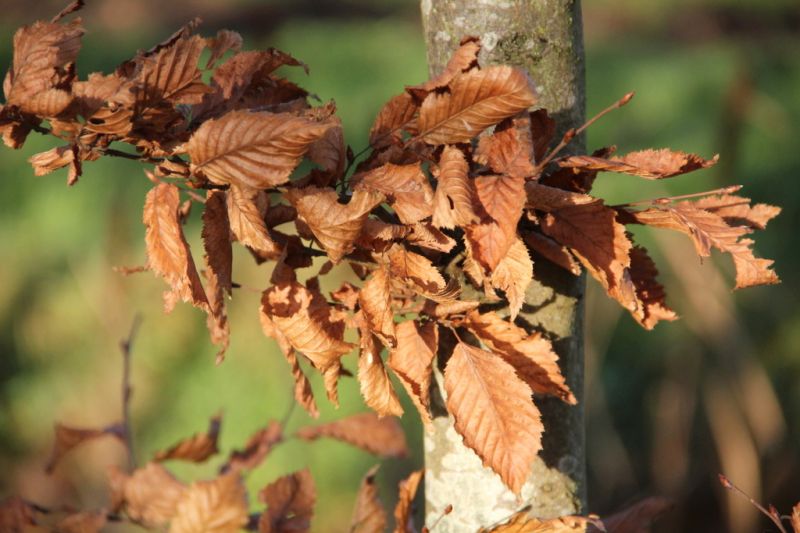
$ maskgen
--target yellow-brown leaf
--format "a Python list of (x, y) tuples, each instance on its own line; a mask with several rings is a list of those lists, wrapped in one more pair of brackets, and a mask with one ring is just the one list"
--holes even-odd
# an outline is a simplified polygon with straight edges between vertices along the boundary
[(173, 459), (182, 460), (199, 463), (204, 461), (218, 452), (217, 443), (222, 420), (220, 414), (211, 418), (207, 432), (194, 435), (187, 439), (182, 440), (165, 451), (158, 451), (154, 456), (155, 461), (163, 461)]
[(432, 365), (438, 346), (438, 329), (435, 322), (428, 322), (421, 324), (416, 321), (410, 320), (399, 323), (396, 328), (397, 338), (397, 346), (391, 350), (387, 363), (397, 376), (417, 409), (423, 422), (428, 425), (432, 419), (429, 410), (430, 399), (429, 393)]
[(370, 469), (362, 480), (356, 500), (351, 520), (350, 533), (384, 533), (387, 523), (387, 516), (378, 494), (378, 489), (375, 478), (379, 465), (377, 465)]
[(434, 226), (448, 228), (462, 227), (478, 220), (473, 208), (474, 191), (472, 183), (468, 176), (469, 168), (462, 151), (452, 146), (445, 146), (439, 161), (438, 176), (438, 181), (434, 199), (434, 206), (432, 222)]
[(433, 209), (433, 198), (434, 194), (426, 176), (422, 171), (419, 163), (404, 165), (396, 165), (388, 163), (363, 174), (354, 176), (353, 180), (354, 190), (376, 191), (385, 195), (403, 224), (413, 224), (432, 215)]
[(379, 418), (376, 414), (368, 412), (349, 416), (333, 422), (316, 426), (303, 427), (297, 431), (297, 436), (305, 440), (315, 440), (322, 437), (328, 437), (348, 443), (380, 457), (396, 457), (400, 458), (408, 456), (408, 449), (403, 430), (396, 418), (390, 417)]
[(424, 470), (418, 470), (409, 475), (408, 477), (400, 482), (398, 488), (398, 500), (394, 510), (395, 524), (394, 533), (412, 533), (417, 530), (414, 526), (412, 516), (412, 505), (417, 492), (418, 487), (424, 475)]
[(141, 523), (146, 527), (161, 527), (167, 524), (175, 515), (177, 505), (186, 490), (185, 486), (172, 476), (164, 467), (159, 464), (150, 462), (144, 467), (136, 470), (129, 476), (114, 466), (109, 471), (112, 508), (116, 512), (124, 506), (127, 515), (133, 520)]
[(263, 489), (259, 495), (259, 500), (268, 505), (266, 510), (261, 516), (259, 523), (259, 533), (274, 533), (307, 532), (310, 527), (310, 522), (313, 515), (313, 508), (316, 501), (316, 490), (314, 482), (308, 469), (305, 469), (280, 478)]
[(223, 475), (211, 481), (203, 481), (192, 483), (185, 491), (176, 507), (176, 514), (170, 525), (169, 533), (237, 533), (248, 523), (248, 507), (246, 490), (238, 474), (233, 473)]
[(358, 362), (358, 379), (362, 396), (366, 404), (377, 413), (379, 417), (390, 416), (399, 416), (403, 415), (403, 410), (381, 358), (381, 346), (370, 332), (361, 330), (360, 351)]

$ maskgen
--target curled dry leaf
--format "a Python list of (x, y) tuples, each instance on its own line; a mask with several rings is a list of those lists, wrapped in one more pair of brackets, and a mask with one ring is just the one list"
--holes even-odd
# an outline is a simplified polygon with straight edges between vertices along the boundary
[(505, 121), (499, 125), (491, 135), (487, 135), (480, 138), (474, 157), (475, 161), (490, 168), (495, 173), (508, 175), (514, 177), (525, 177), (535, 175), (535, 168), (532, 162), (534, 149), (532, 140), (531, 123), (526, 112)]
[(366, 404), (377, 413), (379, 417), (388, 416), (399, 416), (403, 415), (403, 409), (381, 358), (381, 346), (371, 332), (362, 330), (360, 337), (360, 352), (358, 362), (358, 379), (362, 396)]
[(357, 496), (351, 520), (350, 533), (384, 533), (387, 523), (387, 517), (386, 512), (380, 500), (376, 479), (376, 474), (379, 468), (379, 464), (370, 469), (362, 480)]
[(523, 234), (524, 241), (533, 251), (538, 253), (546, 259), (577, 276), (581, 274), (581, 267), (579, 263), (571, 253), (568, 248), (560, 244), (554, 240), (536, 231), (531, 231)]
[(259, 495), (260, 502), (267, 504), (267, 510), (262, 513), (259, 522), (259, 533), (284, 533), (305, 532), (309, 531), (314, 506), (316, 499), (316, 490), (314, 482), (308, 469), (305, 469), (280, 478), (263, 489)]
[(238, 473), (224, 474), (213, 480), (192, 483), (184, 492), (176, 507), (176, 513), (170, 525), (169, 533), (237, 533), (248, 523), (248, 506), (246, 490)]
[(527, 199), (527, 207), (547, 212), (551, 212), (560, 209), (568, 207), (596, 203), (600, 201), (598, 199), (586, 194), (567, 191), (559, 188), (547, 186), (537, 182), (532, 181), (525, 184), (525, 192)]
[(103, 429), (95, 428), (77, 428), (64, 425), (60, 423), (56, 423), (54, 427), (55, 438), (51, 455), (45, 468), (47, 473), (52, 473), (57, 465), (64, 455), (74, 448), (82, 444), (96, 439), (108, 435), (116, 437), (122, 442), (124, 440), (118, 426), (111, 426)]
[(781, 213), (781, 208), (766, 204), (751, 205), (750, 199), (733, 195), (715, 195), (701, 198), (693, 202), (694, 207), (708, 211), (722, 217), (730, 226), (745, 226), (755, 230), (761, 230), (765, 229), (769, 221)]
[(667, 149), (653, 150), (649, 149), (630, 153), (624, 156), (607, 159), (601, 157), (587, 156), (571, 156), (558, 162), (561, 167), (576, 168), (581, 170), (604, 171), (629, 174), (649, 179), (659, 179), (666, 178), (713, 166), (718, 160), (718, 154), (708, 161), (696, 155)]
[(507, 66), (498, 66), (480, 70), (475, 70), (455, 76), (449, 84), (450, 91), (445, 93), (433, 92), (427, 96), (420, 107), (417, 137), (432, 145), (468, 142), (486, 128), (520, 112), (533, 105), (536, 101), (535, 90), (531, 81), (522, 70)]
[(772, 260), (756, 258), (751, 248), (753, 241), (743, 237), (752, 231), (746, 226), (730, 226), (722, 216), (697, 207), (691, 202), (681, 202), (674, 205), (657, 207), (632, 213), (636, 222), (651, 226), (675, 230), (687, 234), (692, 240), (698, 255), (702, 257), (710, 256), (712, 248), (731, 255), (736, 269), (736, 289), (763, 284), (772, 284), (780, 282), (777, 275), (771, 268)]
[(478, 220), (473, 208), (474, 192), (472, 182), (468, 175), (469, 168), (462, 151), (452, 146), (445, 146), (439, 161), (437, 186), (434, 198), (434, 206), (432, 222), (434, 226), (452, 229), (456, 227), (462, 227)]
[(424, 470), (419, 470), (412, 473), (405, 479), (400, 482), (398, 488), (398, 500), (394, 510), (395, 524), (394, 533), (412, 533), (416, 531), (413, 523), (412, 506), (419, 485), (424, 475)]
[(522, 307), (526, 290), (533, 277), (533, 264), (525, 244), (517, 237), (506, 254), (491, 274), (490, 281), (492, 288), (504, 291), (506, 299), (509, 304), (510, 313), (512, 320), (517, 316)]
[(286, 113), (275, 114), (267, 112), (232, 111), (219, 118), (206, 121), (194, 133), (185, 147), (192, 162), (192, 172), (202, 174), (214, 183), (222, 185), (234, 184), (259, 189), (264, 189), (285, 183), (312, 143), (321, 138), (328, 129), (336, 125), (332, 120), (320, 122)]
[(507, 176), (482, 176), (475, 179), (477, 198), (485, 214), (480, 223), (471, 225), (466, 228), (466, 234), (471, 243), (474, 257), (490, 272), (496, 268), (516, 239), (517, 225), (521, 217), (525, 199), (524, 187), (525, 179)]
[(219, 451), (217, 445), (222, 418), (220, 414), (211, 418), (208, 430), (204, 433), (197, 434), (187, 439), (182, 440), (168, 449), (163, 451), (158, 451), (154, 456), (154, 460), (158, 462), (168, 460), (183, 460), (198, 463), (203, 462)]
[(281, 424), (276, 421), (270, 421), (266, 427), (258, 430), (249, 438), (243, 450), (236, 450), (232, 451), (227, 462), (221, 467), (221, 472), (225, 473), (231, 470), (236, 471), (243, 469), (251, 470), (260, 465), (267, 456), (276, 445), (283, 441), (283, 429)]
[(599, 203), (591, 203), (583, 205), (571, 206), (555, 210), (544, 217), (541, 222), (542, 232), (570, 248), (587, 269), (604, 287), (610, 296), (616, 299), (628, 310), (633, 311), (637, 308), (635, 288), (630, 278), (630, 252), (632, 245), (623, 225), (616, 221), (616, 211)]
[(128, 516), (134, 521), (148, 527), (161, 527), (167, 524), (175, 514), (178, 503), (186, 489), (184, 485), (172, 476), (164, 467), (159, 464), (150, 462), (144, 467), (136, 470), (129, 476), (116, 467), (109, 468), (109, 478), (111, 493), (111, 509), (116, 512), (123, 508)]
[(665, 304), (666, 294), (664, 288), (656, 279), (658, 272), (655, 264), (643, 247), (635, 246), (631, 249), (630, 256), (631, 261), (630, 272), (631, 280), (635, 288), (635, 292), (638, 304), (632, 315), (644, 328), (649, 330), (653, 328), (657, 322), (661, 320), (672, 321), (678, 318), (674, 311)]
[(265, 219), (269, 198), (265, 197), (261, 198), (259, 191), (235, 185), (231, 185), (227, 193), (227, 206), (231, 232), (242, 244), (249, 247), (264, 259), (276, 258), (280, 253), (280, 249), (268, 234)]
[(389, 272), (391, 276), (409, 283), (413, 289), (421, 295), (436, 301), (445, 301), (454, 299), (461, 290), (454, 281), (447, 282), (441, 273), (430, 260), (419, 254), (407, 250), (402, 246), (397, 244), (392, 246), (386, 255), (389, 263)]
[(344, 325), (331, 319), (332, 309), (318, 291), (311, 291), (298, 283), (294, 282), (280, 286), (274, 286), (264, 292), (262, 299), (262, 310), (271, 320), (275, 327), (286, 339), (293, 348), (302, 353), (311, 360), (315, 367), (323, 373), (331, 367), (338, 367), (341, 356), (350, 351), (353, 346), (343, 340)]
[(433, 209), (433, 198), (434, 194), (427, 177), (422, 171), (419, 163), (404, 165), (396, 165), (388, 163), (363, 174), (354, 176), (352, 180), (354, 190), (374, 191), (385, 195), (401, 221), (405, 224), (413, 224), (431, 216)]
[(435, 322), (427, 322), (423, 324), (413, 320), (409, 320), (399, 323), (396, 328), (397, 338), (397, 345), (391, 350), (387, 363), (397, 376), (417, 409), (423, 422), (427, 425), (431, 422), (431, 416), (429, 410), (430, 400), (429, 391), (431, 379), (432, 365), (438, 346), (438, 328)]
[(332, 189), (324, 189), (311, 186), (303, 189), (291, 189), (287, 194), (288, 199), (296, 209), (301, 220), (307, 224), (328, 255), (332, 262), (337, 263), (353, 249), (354, 243), (360, 233), (371, 210), (383, 200), (383, 195), (377, 192), (358, 190), (354, 192), (348, 204), (339, 203), (337, 193)]
[(493, 353), (459, 342), (445, 368), (444, 385), (447, 395), (446, 403), (448, 411), (455, 417), (455, 429), (464, 439), (464, 443), (480, 457), (484, 465), (494, 470), (514, 493), (519, 494), (531, 470), (533, 461), (541, 447), (541, 437), (543, 429), (538, 410), (532, 402), (530, 387), (516, 375), (514, 367)]
[(141, 62), (141, 69), (137, 77), (141, 88), (136, 98), (145, 106), (155, 105), (164, 100), (172, 104), (195, 104), (200, 102), (204, 94), (211, 92), (211, 88), (204, 83), (201, 78), (201, 72), (198, 68), (199, 59), (206, 46), (206, 40), (197, 35), (180, 37), (171, 44), (160, 49), (157, 53), (143, 58)]
[(209, 302), (207, 324), (212, 342), (219, 346), (218, 359), (224, 356), (230, 341), (230, 330), (226, 312), (225, 299), (231, 295), (232, 289), (232, 252), (230, 234), (230, 227), (227, 208), (225, 202), (225, 193), (218, 191), (209, 191), (204, 207), (202, 236), (205, 252), (204, 259), (205, 263), (206, 293)]
[(447, 64), (440, 74), (424, 83), (416, 86), (407, 87), (406, 90), (413, 94), (421, 94), (424, 96), (428, 93), (435, 90), (444, 88), (459, 74), (478, 67), (478, 55), (481, 49), (480, 39), (477, 37), (469, 36), (462, 39), (459, 48), (454, 51)]
[(795, 533), (800, 533), (800, 502), (793, 507), (791, 518), (791, 524)]
[(383, 343), (390, 347), (396, 344), (395, 333), (394, 313), (392, 307), (392, 299), (389, 275), (385, 268), (382, 266), (375, 270), (365, 283), (359, 293), (358, 301), (369, 330), (380, 338)]
[(373, 413), (362, 413), (349, 416), (333, 422), (316, 426), (306, 426), (297, 431), (297, 436), (305, 440), (315, 440), (322, 437), (328, 437), (348, 443), (380, 457), (405, 457), (409, 454), (403, 430), (396, 418), (388, 417), (381, 418)]
[(558, 357), (554, 351), (551, 343), (538, 332), (529, 333), (522, 328), (492, 312), (482, 314), (475, 310), (468, 313), (465, 324), (486, 346), (499, 355), (514, 368), (518, 376), (526, 382), (533, 392), (554, 395), (571, 404), (578, 403), (567, 385), (558, 363)]
[(418, 108), (417, 104), (413, 100), (410, 94), (404, 92), (389, 100), (380, 111), (373, 124), (370, 130), (369, 139), (370, 146), (374, 149), (378, 149), (383, 148), (394, 142), (399, 142), (401, 130), (412, 120)]
[(152, 188), (147, 194), (144, 208), (143, 219), (146, 229), (145, 237), (148, 259), (148, 266), (167, 281), (171, 287), (171, 291), (165, 294), (165, 310), (170, 311), (174, 305), (175, 299), (180, 299), (204, 310), (208, 309), (208, 302), (181, 226), (179, 189), (172, 184), (162, 183)]

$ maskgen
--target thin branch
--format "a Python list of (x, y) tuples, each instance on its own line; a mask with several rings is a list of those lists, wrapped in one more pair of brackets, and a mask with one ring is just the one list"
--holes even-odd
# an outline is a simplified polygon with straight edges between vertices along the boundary
[(123, 359), (122, 400), (122, 422), (125, 444), (127, 452), (129, 470), (134, 470), (136, 465), (134, 452), (133, 449), (130, 410), (130, 402), (132, 394), (132, 388), (130, 384), (130, 364), (132, 344), (141, 322), (141, 316), (137, 314), (134, 318), (130, 331), (127, 338), (122, 340), (119, 344)]
[(770, 512), (760, 504), (731, 482), (727, 477), (722, 474), (719, 474), (719, 480), (723, 487), (741, 496), (746, 499), (761, 512), (771, 520), (779, 529), (783, 533), (787, 533), (787, 532), (782, 523), (779, 514), (775, 511)]
[(558, 145), (546, 155), (542, 161), (535, 166), (535, 172), (531, 175), (535, 176), (539, 175), (558, 153), (566, 147), (570, 142), (598, 120), (610, 112), (627, 104), (634, 96), (635, 92), (629, 92), (620, 99), (597, 114), (577, 129), (573, 128), (566, 131)]
[(643, 205), (664, 205), (675, 201), (720, 194), (732, 194), (740, 190), (744, 186), (740, 185), (733, 185), (713, 190), (674, 196), (662, 197), (651, 199), (643, 200), (620, 204), (613, 205), (612, 208), (619, 208)]

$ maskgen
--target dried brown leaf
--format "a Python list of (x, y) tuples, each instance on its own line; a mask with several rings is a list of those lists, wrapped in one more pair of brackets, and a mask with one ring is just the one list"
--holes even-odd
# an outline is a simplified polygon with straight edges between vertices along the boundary
[(403, 410), (381, 358), (381, 345), (372, 333), (362, 330), (360, 337), (360, 352), (358, 362), (358, 378), (361, 394), (366, 404), (377, 413), (379, 417), (390, 416), (402, 416)]
[(448, 62), (440, 74), (420, 85), (409, 87), (406, 90), (414, 94), (419, 93), (426, 94), (429, 92), (447, 87), (450, 83), (457, 75), (472, 69), (478, 67), (478, 55), (481, 49), (480, 38), (470, 36), (462, 39), (459, 48), (454, 51)]
[(336, 264), (353, 249), (354, 242), (358, 237), (371, 210), (382, 201), (383, 195), (377, 192), (358, 190), (354, 192), (348, 204), (339, 203), (337, 193), (332, 189), (324, 189), (311, 186), (303, 189), (292, 189), (287, 192), (287, 198), (297, 210), (299, 218), (307, 224), (332, 261)]
[(413, 523), (412, 506), (419, 485), (424, 475), (424, 470), (418, 470), (413, 472), (405, 479), (400, 482), (398, 488), (398, 500), (394, 510), (395, 524), (394, 533), (412, 533), (416, 531)]
[(566, 247), (558, 243), (552, 239), (535, 231), (524, 233), (524, 241), (533, 251), (538, 253), (548, 260), (577, 276), (581, 273), (581, 266), (575, 258)]
[(332, 319), (332, 309), (319, 292), (310, 290), (295, 282), (279, 286), (273, 286), (265, 291), (262, 298), (262, 312), (270, 318), (275, 327), (286, 339), (291, 346), (309, 358), (316, 368), (323, 372), (331, 368), (340, 366), (340, 357), (352, 349), (352, 345), (343, 341), (344, 325)]
[(170, 525), (169, 533), (237, 533), (248, 523), (248, 507), (246, 490), (237, 472), (223, 475), (213, 480), (192, 483), (184, 492), (176, 507), (176, 514)]
[(55, 438), (51, 455), (46, 467), (47, 473), (52, 473), (55, 468), (64, 455), (74, 448), (82, 444), (104, 436), (116, 436), (121, 442), (124, 440), (117, 426), (111, 426), (107, 428), (77, 428), (64, 425), (60, 423), (56, 423), (54, 427)]
[(434, 226), (448, 228), (462, 227), (478, 220), (473, 208), (474, 189), (468, 175), (469, 167), (461, 150), (452, 146), (445, 146), (439, 161), (436, 191), (434, 197), (434, 205), (432, 222)]
[(35, 516), (36, 511), (33, 506), (18, 496), (13, 496), (5, 499), (0, 502), (0, 531), (12, 533), (26, 533), (38, 531)]
[(210, 52), (210, 54), (205, 66), (207, 70), (215, 67), (217, 62), (229, 51), (237, 52), (241, 47), (243, 43), (243, 39), (239, 33), (226, 29), (222, 29), (217, 32), (216, 37), (207, 39), (206, 44)]
[(268, 423), (267, 426), (256, 431), (248, 440), (245, 445), (244, 449), (232, 451), (227, 462), (221, 469), (221, 473), (226, 473), (229, 471), (251, 470), (260, 465), (269, 454), (275, 446), (283, 441), (283, 426), (278, 422), (273, 420)]
[(203, 462), (218, 452), (217, 443), (222, 419), (221, 415), (216, 415), (210, 419), (208, 430), (204, 433), (196, 434), (189, 438), (180, 441), (168, 449), (163, 451), (156, 452), (153, 459), (158, 462), (168, 460), (183, 460), (198, 463)]
[(430, 260), (421, 255), (407, 250), (397, 243), (391, 247), (386, 255), (389, 263), (389, 272), (392, 277), (397, 278), (410, 284), (413, 289), (421, 295), (436, 301), (445, 301), (454, 299), (461, 290), (453, 281), (448, 283), (440, 272)]
[(251, 248), (263, 259), (275, 259), (280, 253), (280, 249), (268, 234), (265, 222), (265, 216), (268, 197), (260, 204), (265, 208), (260, 210), (259, 201), (260, 191), (238, 186), (234, 184), (229, 189), (227, 193), (227, 204), (230, 223), (230, 230), (241, 243)]
[(376, 414), (368, 412), (349, 416), (333, 422), (316, 426), (308, 426), (301, 428), (297, 431), (297, 436), (305, 440), (315, 440), (322, 437), (328, 437), (348, 443), (380, 457), (408, 457), (408, 449), (402, 428), (396, 418), (390, 417), (379, 418)]
[(426, 176), (422, 171), (419, 163), (404, 165), (396, 165), (388, 163), (363, 174), (354, 176), (352, 180), (355, 190), (375, 191), (385, 195), (403, 224), (413, 224), (432, 215), (433, 209), (433, 198), (434, 194)]
[(387, 515), (379, 497), (377, 484), (375, 478), (379, 465), (377, 465), (370, 469), (362, 480), (357, 496), (351, 520), (350, 533), (384, 533), (387, 523)]
[(234, 184), (259, 189), (264, 189), (285, 183), (312, 143), (321, 138), (329, 128), (336, 126), (333, 120), (321, 122), (285, 113), (276, 114), (265, 112), (232, 111), (216, 119), (205, 121), (193, 134), (186, 146), (186, 150), (192, 161), (192, 172), (202, 174), (214, 183), (223, 185)]
[(413, 118), (418, 108), (416, 104), (408, 93), (404, 92), (389, 100), (380, 111), (373, 124), (370, 130), (369, 139), (370, 146), (374, 149), (379, 149), (387, 146), (393, 142), (397, 142), (401, 139), (400, 134), (401, 129), (407, 125)]
[(394, 313), (392, 307), (392, 299), (388, 273), (383, 266), (375, 270), (359, 292), (359, 303), (364, 315), (366, 324), (372, 332), (380, 338), (383, 343), (390, 347), (396, 344), (395, 333)]
[(527, 199), (527, 207), (543, 211), (548, 212), (572, 206), (583, 205), (601, 201), (587, 194), (572, 192), (531, 181), (525, 184), (525, 192)]
[(566, 207), (547, 214), (542, 220), (540, 225), (544, 233), (562, 244), (567, 245), (588, 270), (604, 287), (611, 296), (616, 299), (628, 310), (636, 310), (637, 304), (634, 287), (630, 277), (630, 252), (632, 245), (624, 228), (616, 219), (616, 211), (599, 203)]
[(127, 515), (136, 522), (148, 527), (160, 527), (166, 525), (175, 515), (177, 506), (187, 488), (170, 474), (164, 467), (159, 464), (150, 462), (144, 467), (136, 470), (130, 476), (113, 466), (109, 471), (109, 476), (111, 491), (112, 510), (117, 511), (124, 506)]
[(480, 70), (475, 70), (455, 76), (449, 85), (450, 92), (444, 93), (435, 92), (428, 95), (421, 105), (418, 123), (419, 137), (427, 143), (435, 145), (468, 142), (486, 128), (520, 112), (533, 105), (536, 101), (535, 90), (531, 81), (522, 70), (507, 66), (498, 66)]
[(522, 307), (526, 290), (533, 277), (533, 264), (525, 244), (517, 237), (506, 254), (491, 274), (490, 283), (493, 288), (504, 291), (512, 320), (516, 317)]
[(710, 256), (712, 248), (731, 255), (736, 269), (736, 289), (763, 284), (774, 284), (779, 282), (778, 276), (771, 268), (773, 260), (756, 258), (751, 247), (754, 241), (743, 237), (753, 231), (745, 226), (731, 226), (719, 215), (696, 207), (693, 202), (681, 202), (670, 206), (661, 206), (631, 213), (636, 222), (646, 225), (679, 231), (688, 235), (692, 240), (698, 255), (702, 257)]
[(208, 309), (208, 302), (181, 226), (179, 189), (172, 184), (162, 183), (152, 188), (147, 194), (143, 214), (143, 220), (147, 229), (145, 237), (148, 259), (148, 266), (167, 281), (171, 286), (171, 291), (165, 293), (165, 310), (171, 310), (175, 300), (180, 299), (204, 310)]
[(632, 312), (633, 317), (646, 329), (652, 329), (659, 320), (673, 321), (678, 318), (674, 311), (665, 305), (666, 294), (664, 288), (656, 279), (658, 272), (655, 264), (644, 248), (635, 245), (630, 252), (631, 263), (630, 276), (635, 288), (638, 305)]
[(444, 385), (447, 395), (446, 406), (455, 419), (455, 429), (464, 439), (464, 443), (480, 457), (484, 465), (494, 470), (514, 493), (519, 494), (531, 470), (533, 461), (541, 447), (541, 437), (543, 429), (538, 410), (532, 400), (530, 387), (516, 375), (514, 367), (493, 353), (459, 342), (445, 368)]
[(693, 202), (694, 207), (708, 211), (721, 217), (731, 226), (746, 226), (755, 230), (761, 230), (765, 229), (769, 221), (781, 213), (781, 208), (766, 204), (759, 204), (751, 205), (751, 199), (732, 195), (715, 195), (701, 198)]
[(524, 187), (525, 179), (507, 176), (482, 176), (474, 180), (479, 202), (485, 214), (481, 222), (467, 227), (466, 235), (471, 242), (473, 255), (489, 272), (493, 271), (504, 257), (516, 239), (517, 225), (521, 217), (525, 199)]
[(205, 251), (205, 276), (207, 281), (206, 292), (209, 303), (209, 312), (207, 320), (207, 325), (213, 342), (221, 347), (218, 357), (223, 356), (229, 344), (230, 333), (225, 306), (225, 298), (231, 296), (232, 286), (232, 254), (230, 234), (230, 226), (226, 204), (225, 193), (220, 191), (209, 191), (204, 205), (202, 237)]
[(263, 489), (259, 495), (259, 499), (267, 505), (267, 510), (263, 512), (259, 521), (259, 533), (285, 533), (308, 532), (313, 514), (313, 508), (316, 501), (316, 490), (314, 482), (308, 468), (280, 478)]
[(524, 380), (533, 392), (554, 395), (571, 404), (576, 404), (576, 399), (567, 385), (558, 363), (558, 357), (554, 351), (551, 343), (538, 332), (529, 333), (522, 328), (492, 312), (482, 314), (475, 310), (467, 315), (465, 325), (489, 348), (514, 368), (518, 376)]
[(411, 320), (402, 322), (396, 326), (397, 344), (391, 351), (387, 363), (397, 376), (420, 414), (422, 420), (427, 426), (431, 421), (431, 416), (429, 411), (430, 401), (429, 391), (431, 380), (432, 365), (438, 346), (438, 329), (435, 322), (421, 323)]
[(141, 69), (136, 79), (141, 87), (137, 98), (143, 106), (155, 105), (163, 99), (171, 104), (192, 104), (199, 103), (202, 99), (204, 94), (210, 93), (211, 89), (201, 80), (201, 72), (198, 68), (199, 58), (206, 46), (206, 40), (197, 35), (178, 38), (170, 45), (162, 48), (155, 54), (145, 57), (141, 61)]
[(526, 112), (519, 116), (507, 120), (500, 124), (491, 135), (484, 136), (480, 138), (474, 157), (475, 161), (490, 168), (493, 172), (518, 177), (532, 176), (535, 172), (535, 168), (532, 162), (534, 148), (531, 137), (530, 121)]
[(625, 156), (608, 159), (591, 156), (571, 156), (558, 162), (563, 167), (585, 170), (614, 172), (634, 175), (648, 179), (659, 179), (666, 178), (713, 166), (718, 160), (718, 154), (708, 161), (696, 155), (667, 149), (649, 149), (626, 154)]
[(595, 517), (568, 516), (564, 516), (548, 519), (540, 519), (529, 516), (527, 511), (521, 511), (513, 516), (510, 521), (488, 530), (482, 528), (479, 533), (585, 533), (591, 525), (600, 523)]

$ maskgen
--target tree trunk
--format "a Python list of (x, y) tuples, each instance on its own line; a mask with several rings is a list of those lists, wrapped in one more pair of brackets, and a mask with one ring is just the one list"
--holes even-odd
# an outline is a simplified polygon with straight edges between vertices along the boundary
[[(522, 499), (518, 500), (463, 442), (442, 405), (434, 406), (434, 425), (425, 435), (425, 477), (426, 523), (430, 527), (450, 503), (454, 510), (442, 518), (436, 527), (436, 533), (472, 532), (505, 519), (525, 505), (530, 503), (532, 516), (549, 517), (579, 513), (585, 508), (586, 497), (583, 408), (583, 348), (582, 341), (584, 277), (577, 277), (535, 256), (534, 279), (527, 292), (524, 306), (518, 322), (545, 333), (553, 341), (568, 383), (578, 399), (579, 406), (570, 406), (556, 399), (536, 398), (545, 426), (543, 448), (522, 491)], [(585, 114), (584, 57), (579, 0), (421, 0), (421, 8), (431, 76), (441, 71), (463, 36), (472, 35), (480, 37), (482, 45), (481, 64), (508, 64), (523, 68), (529, 73), (539, 90), (540, 103), (558, 123), (557, 139), (566, 129), (583, 124)], [(440, 390), (431, 397), (441, 402), (441, 373), (436, 376)], [(575, 139), (572, 149), (581, 149), (584, 139)]]

